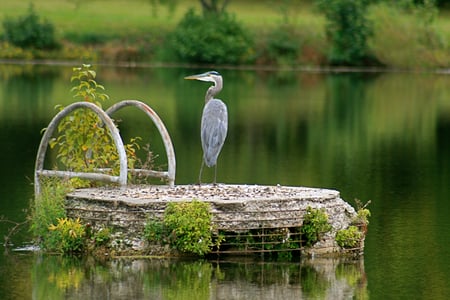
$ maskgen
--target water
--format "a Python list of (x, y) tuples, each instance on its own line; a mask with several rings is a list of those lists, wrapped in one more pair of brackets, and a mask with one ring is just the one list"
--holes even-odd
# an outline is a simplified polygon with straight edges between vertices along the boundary
[[(276, 184), (331, 188), (339, 190), (343, 198), (352, 203), (356, 197), (364, 202), (371, 200), (369, 208), (372, 212), (364, 257), (356, 261), (320, 260), (285, 263), (256, 259), (228, 258), (224, 261), (126, 260), (100, 262), (89, 259), (80, 260), (12, 251), (0, 255), (0, 299), (59, 299), (95, 298), (200, 299), (281, 299), (349, 299), (447, 299), (450, 295), (448, 280), (450, 276), (450, 203), (450, 78), (447, 74), (369, 73), (316, 73), (281, 71), (276, 72), (220, 70), (224, 78), (224, 89), (219, 95), (228, 105), (230, 122), (228, 139), (219, 158), (218, 181), (227, 183)], [(16, 222), (24, 221), (33, 193), (32, 180), (36, 151), (41, 137), (40, 132), (55, 114), (54, 105), (71, 103), (70, 84), (71, 66), (32, 66), (0, 65), (0, 162), (2, 167), (0, 191), (0, 214)], [(165, 123), (174, 143), (177, 161), (177, 184), (187, 184), (196, 182), (201, 160), (199, 128), (206, 83), (182, 80), (184, 76), (206, 70), (143, 68), (134, 69), (99, 67), (97, 80), (106, 87), (112, 103), (125, 99), (143, 100), (156, 110)], [(121, 131), (126, 137), (141, 136), (160, 156), (156, 163), (164, 164), (163, 146), (146, 117), (131, 108), (117, 117), (121, 119)], [(30, 239), (28, 232), (23, 229), (11, 240), (19, 248)], [(0, 223), (0, 237), (6, 235), (10, 224)], [(212, 180), (213, 172), (209, 169), (204, 180)]]

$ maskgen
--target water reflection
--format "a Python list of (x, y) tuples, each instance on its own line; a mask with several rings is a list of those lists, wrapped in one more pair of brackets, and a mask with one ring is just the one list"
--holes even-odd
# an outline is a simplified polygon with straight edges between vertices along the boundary
[[(277, 184), (334, 188), (340, 191), (343, 198), (350, 202), (355, 198), (372, 201), (370, 208), (372, 215), (366, 240), (365, 262), (371, 299), (400, 298), (448, 299), (450, 271), (450, 240), (442, 237), (450, 236), (450, 138), (450, 76), (443, 74), (428, 74), (386, 73), (374, 74), (352, 73), (257, 72), (234, 70), (220, 70), (225, 79), (224, 90), (218, 95), (229, 105), (229, 133), (219, 161), (218, 178), (219, 182), (253, 184)], [(46, 259), (34, 261), (34, 257), (14, 255), (14, 259), (0, 257), (0, 299), (7, 299), (4, 294), (14, 290), (13, 298), (30, 298), (31, 291), (43, 297), (47, 289), (66, 290), (75, 295), (92, 283), (102, 291), (127, 281), (119, 273), (128, 273), (143, 289), (132, 294), (168, 298), (187, 294), (189, 284), (203, 285), (205, 294), (226, 293), (222, 287), (227, 285), (249, 297), (245, 292), (251, 290), (259, 295), (284, 292), (280, 287), (299, 297), (311, 297), (331, 294), (334, 286), (347, 286), (338, 290), (344, 295), (349, 294), (363, 298), (367, 297), (365, 274), (360, 267), (334, 261), (331, 272), (325, 273), (317, 260), (313, 265), (256, 264), (240, 262), (224, 263), (202, 262), (198, 265), (182, 262), (138, 261), (144, 271), (126, 271), (136, 269), (131, 262), (103, 263), (63, 263), (52, 257), (54, 267), (46, 269)], [(14, 221), (22, 221), (32, 195), (31, 181), (40, 132), (56, 113), (54, 105), (74, 102), (69, 92), (72, 66), (24, 66), (0, 65), (0, 182), (0, 214)], [(195, 70), (150, 68), (134, 69), (98, 67), (98, 81), (105, 85), (113, 103), (123, 99), (140, 99), (151, 105), (163, 119), (173, 140), (177, 159), (177, 184), (189, 184), (196, 181), (201, 160), (199, 129), (205, 86), (189, 84), (181, 78)], [(163, 146), (148, 124), (146, 117), (130, 109), (117, 117), (124, 120), (119, 127), (125, 136), (141, 136), (156, 153), (162, 153)], [(57, 289), (58, 266), (73, 277), (68, 282), (77, 282), (80, 271), (82, 275), (77, 289), (71, 285)], [(29, 265), (35, 266), (34, 279), (30, 280)], [(6, 227), (0, 222), (0, 237), (6, 234)], [(208, 278), (209, 286), (199, 280), (198, 274)], [(270, 280), (272, 273), (279, 275), (282, 281)], [(186, 287), (175, 285), (176, 279)]]
[(117, 259), (101, 263), (90, 259), (83, 260), (57, 256), (43, 256), (35, 255), (32, 260), (30, 288), (25, 285), (14, 285), (11, 295), (23, 295), (23, 291), (32, 290), (32, 299), (194, 299), (198, 300), (207, 299), (347, 299), (352, 298), (367, 299), (367, 282), (362, 260), (343, 260), (323, 259), (293, 263), (283, 263), (246, 260), (210, 261), (181, 261), (153, 259)]

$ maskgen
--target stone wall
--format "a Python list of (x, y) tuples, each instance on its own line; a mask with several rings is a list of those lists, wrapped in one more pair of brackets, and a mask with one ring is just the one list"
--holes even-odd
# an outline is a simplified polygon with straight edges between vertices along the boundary
[(80, 217), (85, 223), (89, 223), (96, 228), (106, 227), (113, 228), (117, 239), (123, 238), (122, 248), (128, 248), (138, 251), (144, 249), (146, 245), (142, 238), (142, 234), (145, 224), (149, 219), (162, 220), (167, 203), (171, 202), (199, 200), (209, 202), (211, 206), (215, 228), (219, 230), (238, 232), (245, 232), (252, 229), (265, 228), (273, 229), (278, 228), (301, 227), (307, 207), (326, 210), (332, 230), (324, 235), (322, 239), (309, 249), (305, 249), (303, 253), (310, 255), (330, 255), (344, 252), (336, 243), (334, 238), (338, 230), (347, 228), (356, 214), (352, 206), (340, 198), (339, 192), (334, 190), (297, 187), (246, 185), (220, 185), (216, 186), (206, 185), (191, 185), (189, 186), (176, 186), (172, 188), (165, 186), (136, 186), (124, 188), (101, 188), (76, 190), (67, 196), (67, 211), (69, 217)]

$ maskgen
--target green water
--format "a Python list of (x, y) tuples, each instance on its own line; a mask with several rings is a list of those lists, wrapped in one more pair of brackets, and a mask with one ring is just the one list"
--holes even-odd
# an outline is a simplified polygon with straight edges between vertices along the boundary
[[(351, 203), (356, 197), (364, 202), (371, 200), (371, 213), (364, 258), (356, 261), (305, 261), (288, 263), (257, 260), (198, 261), (148, 260), (97, 262), (88, 259), (78, 260), (12, 251), (0, 255), (0, 299), (77, 299), (81, 298), (138, 299), (405, 299), (446, 299), (450, 297), (450, 217), (450, 76), (443, 74), (420, 73), (325, 73), (280, 71), (276, 72), (219, 70), (224, 77), (224, 90), (217, 96), (227, 102), (229, 113), (229, 133), (218, 162), (218, 181), (226, 183), (275, 184), (331, 188), (339, 190), (343, 198)], [(23, 221), (33, 193), (32, 181), (35, 157), (41, 131), (55, 114), (55, 104), (71, 104), (70, 86), (71, 66), (32, 66), (0, 65), (0, 161), (1, 167), (0, 214), (11, 220)], [(121, 68), (99, 67), (97, 80), (106, 87), (112, 103), (125, 99), (137, 99), (148, 103), (164, 121), (173, 141), (177, 162), (176, 184), (196, 183), (201, 160), (199, 129), (204, 96), (208, 83), (182, 80), (184, 76), (206, 70), (171, 68)], [(146, 117), (131, 109), (121, 114), (121, 132), (126, 137), (141, 136), (159, 156), (156, 163), (164, 165), (165, 161), (162, 144)], [(17, 248), (29, 240), (28, 232), (22, 230), (12, 241)], [(10, 225), (3, 222), (0, 226), (0, 237), (5, 236)], [(204, 180), (212, 180), (213, 171), (207, 170)]]

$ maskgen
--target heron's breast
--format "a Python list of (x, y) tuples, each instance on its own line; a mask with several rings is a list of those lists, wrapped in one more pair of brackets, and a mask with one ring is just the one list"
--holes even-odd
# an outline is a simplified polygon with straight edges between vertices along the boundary
[(213, 118), (225, 121), (227, 120), (227, 108), (226, 106), (221, 100), (217, 99), (212, 99), (205, 105), (203, 113), (203, 118), (210, 117), (208, 118)]

